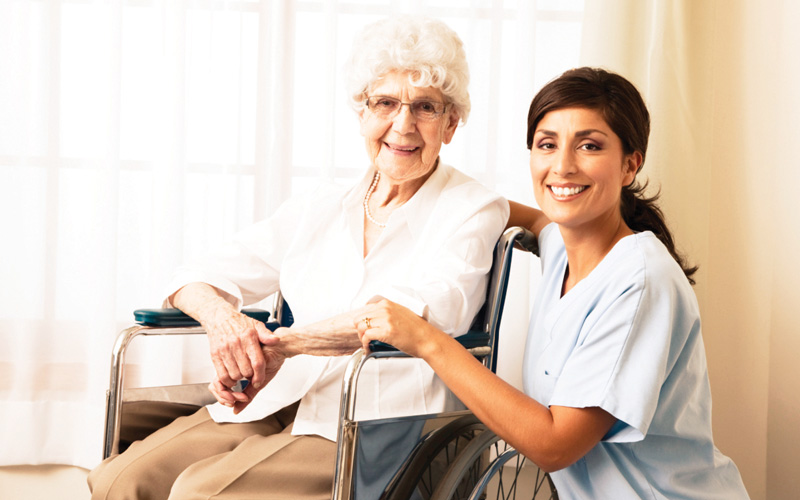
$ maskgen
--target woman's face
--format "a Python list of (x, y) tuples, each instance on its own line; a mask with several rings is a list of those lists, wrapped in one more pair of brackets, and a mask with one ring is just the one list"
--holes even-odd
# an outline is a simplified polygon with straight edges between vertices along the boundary
[(638, 152), (627, 155), (623, 152), (621, 140), (609, 127), (598, 111), (582, 108), (566, 108), (548, 112), (537, 125), (531, 149), (530, 165), (535, 197), (541, 209), (550, 220), (559, 224), (563, 228), (588, 229), (618, 226), (621, 217), (620, 208), (621, 189), (632, 182), (642, 161), (642, 155)]
[[(379, 117), (368, 108), (363, 109), (359, 114), (361, 134), (365, 137), (367, 151), (373, 165), (386, 177), (395, 182), (400, 183), (424, 178), (433, 170), (442, 145), (450, 142), (453, 136), (459, 120), (459, 116), (448, 107), (446, 111), (433, 121), (419, 120), (411, 113), (410, 106), (403, 105), (397, 114), (390, 118)], [(407, 72), (390, 72), (380, 79), (369, 89), (367, 97), (376, 96), (392, 97), (406, 103), (421, 100), (435, 101), (446, 103), (444, 96), (439, 89), (428, 87), (415, 87), (410, 84)]]

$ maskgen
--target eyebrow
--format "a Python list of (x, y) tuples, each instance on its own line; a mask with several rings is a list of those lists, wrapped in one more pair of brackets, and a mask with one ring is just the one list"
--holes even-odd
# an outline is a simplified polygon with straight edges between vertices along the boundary
[[(597, 129), (585, 129), (587, 130), (582, 130), (575, 133), (575, 137), (585, 137), (590, 135), (593, 133), (599, 133), (605, 136), (608, 136), (608, 134), (601, 130)], [(552, 137), (557, 137), (558, 133), (554, 131), (546, 130), (542, 129), (536, 131), (536, 134), (541, 134)]]
[[(428, 97), (423, 96), (418, 98), (412, 99), (410, 102), (424, 101), (429, 102), (433, 101), (442, 103), (442, 101), (433, 96), (426, 96)], [(376, 94), (370, 97), (390, 98), (399, 101), (403, 100), (399, 97), (390, 95), (380, 94)]]

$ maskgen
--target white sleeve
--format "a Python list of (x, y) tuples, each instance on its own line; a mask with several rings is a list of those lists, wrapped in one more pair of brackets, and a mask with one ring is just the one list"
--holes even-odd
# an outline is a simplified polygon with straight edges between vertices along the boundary
[[(407, 307), (446, 333), (457, 336), (466, 332), (485, 299), (488, 274), (491, 269), (495, 245), (506, 224), (509, 214), (509, 205), (505, 199), (495, 195), (471, 201), (470, 210), (464, 210), (461, 217), (450, 221), (444, 226), (438, 225), (439, 220), (434, 213), (431, 217), (431, 224), (438, 226), (440, 238), (426, 238), (425, 241), (435, 247), (429, 258), (419, 264), (425, 268), (419, 275), (423, 277), (420, 281), (404, 286), (388, 286), (380, 290), (379, 296), (393, 301)], [(456, 207), (445, 202), (441, 210), (458, 211), (464, 207)]]

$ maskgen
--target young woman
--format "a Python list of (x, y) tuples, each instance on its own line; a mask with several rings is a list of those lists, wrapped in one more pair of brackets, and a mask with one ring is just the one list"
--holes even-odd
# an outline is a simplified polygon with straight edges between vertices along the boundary
[(524, 392), (520, 392), (487, 370), (451, 338), (403, 307), (385, 300), (369, 306), (357, 325), (365, 348), (373, 340), (384, 341), (426, 361), (464, 403), (495, 432), (551, 475), (562, 499), (643, 498), (748, 498), (736, 466), (714, 446), (711, 429), (711, 398), (697, 302), (691, 286), (693, 273), (676, 251), (660, 210), (634, 181), (644, 161), (649, 131), (649, 112), (635, 87), (619, 75), (593, 68), (570, 70), (544, 87), (533, 100), (529, 112), (527, 137), (534, 193), (541, 211), (513, 203), (510, 224), (527, 227), (539, 237), (543, 277), (532, 313), (523, 366)]

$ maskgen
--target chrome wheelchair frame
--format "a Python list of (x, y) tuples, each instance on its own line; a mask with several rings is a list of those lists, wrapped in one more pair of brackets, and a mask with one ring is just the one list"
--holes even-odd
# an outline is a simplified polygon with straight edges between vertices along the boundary
[[(496, 490), (500, 498), (515, 498), (522, 488), (517, 485), (525, 460), (506, 446), (468, 410), (359, 422), (355, 414), (358, 378), (365, 364), (371, 360), (404, 358), (409, 356), (388, 346), (367, 353), (360, 349), (351, 356), (343, 377), (337, 442), (338, 446), (332, 496), (333, 500), (376, 499), (379, 491), (381, 499), (417, 499), (485, 498), (486, 487)], [(190, 413), (199, 407), (215, 401), (204, 384), (123, 389), (125, 354), (132, 340), (138, 336), (193, 335), (206, 333), (200, 326), (151, 326), (140, 324), (123, 330), (118, 336), (112, 354), (110, 384), (107, 393), (106, 419), (103, 458), (119, 453), (125, 442), (143, 438), (146, 431), (123, 432), (124, 408), (133, 408), (141, 401), (178, 408), (177, 413), (163, 417), (163, 426), (177, 416)], [(537, 253), (537, 240), (531, 233), (521, 228), (510, 228), (502, 236), (496, 246), (486, 303), (469, 333), (459, 338), (464, 346), (494, 372), (497, 364), (498, 332), (502, 315), (514, 246)], [(378, 489), (364, 494), (370, 487), (364, 477), (373, 472), (364, 463), (372, 459), (394, 455), (368, 449), (373, 436), (387, 436), (386, 429), (403, 436), (404, 446), (412, 451), (396, 460), (378, 479), (370, 478)], [(549, 477), (536, 468), (532, 498), (558, 498)], [(278, 294), (274, 306), (274, 320), (266, 323), (272, 329), (291, 322), (290, 313)], [(512, 469), (504, 465), (516, 455), (518, 465)], [(502, 477), (510, 471), (514, 478), (504, 481), (510, 485), (507, 492)], [(491, 454), (497, 457), (491, 464), (487, 459)]]

